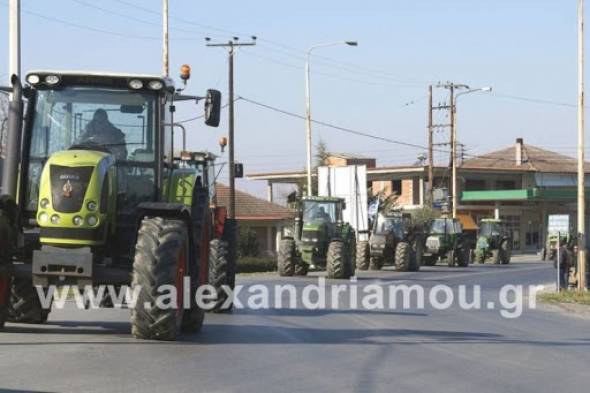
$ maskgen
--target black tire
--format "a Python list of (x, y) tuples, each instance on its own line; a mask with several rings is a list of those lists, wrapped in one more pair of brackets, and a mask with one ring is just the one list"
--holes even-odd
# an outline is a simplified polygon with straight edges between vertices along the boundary
[(461, 248), (459, 251), (457, 261), (457, 265), (460, 267), (467, 267), (469, 266), (470, 258), (470, 250), (467, 248)]
[(421, 239), (415, 239), (412, 245), (412, 252), (410, 266), (410, 271), (415, 272), (419, 271), (420, 267), (423, 262), (423, 252), (424, 246)]
[(294, 268), (294, 275), (297, 276), (306, 276), (308, 273), (309, 269), (309, 265), (306, 263), (302, 261), (298, 260)]
[(228, 295), (224, 288), (232, 288), (230, 265), (229, 258), (230, 258), (229, 245), (226, 241), (219, 239), (214, 239), (210, 241), (209, 258), (209, 284), (214, 287), (217, 298), (214, 306), (209, 310), (212, 312), (227, 312), (231, 310), (233, 305), (233, 301), (228, 305), (224, 305), (227, 301)]
[(356, 246), (356, 269), (361, 270), (368, 270), (370, 263), (370, 256), (369, 241), (359, 241)]
[(32, 284), (30, 280), (23, 279), (12, 277), (10, 281), (10, 287), (9, 300), (7, 310), (7, 321), (16, 323), (39, 324), (45, 323), (51, 310), (43, 308), (38, 295), (37, 290)]
[(327, 277), (333, 279), (342, 279), (346, 278), (347, 269), (345, 265), (347, 262), (347, 253), (345, 249), (345, 245), (340, 241), (333, 241), (329, 244), (328, 248), (326, 265)]
[(369, 270), (373, 271), (377, 271), (381, 270), (384, 264), (384, 258), (382, 257), (370, 257), (369, 266)]
[(8, 316), (8, 308), (10, 292), (10, 278), (8, 273), (8, 269), (4, 266), (0, 265), (0, 329), (3, 328)]
[(138, 234), (133, 265), (132, 288), (141, 287), (137, 301), (131, 313), (132, 335), (137, 338), (172, 341), (176, 339), (182, 327), (183, 317), (185, 313), (182, 304), (177, 304), (177, 308), (159, 308), (156, 302), (157, 297), (161, 295), (157, 290), (163, 285), (181, 286), (182, 279), (186, 270), (186, 265), (189, 255), (189, 243), (186, 225), (183, 221), (154, 217), (143, 219)]
[(406, 242), (398, 242), (395, 252), (395, 265), (397, 271), (410, 271), (411, 267), (411, 245)]
[(293, 276), (295, 271), (296, 259), (296, 245), (294, 239), (282, 239), (279, 246), (279, 250), (278, 254), (277, 263), (278, 275), (284, 277)]
[(500, 250), (498, 249), (494, 250), (492, 250), (492, 260), (494, 264), (499, 264), (501, 263), (500, 256)]
[(500, 258), (501, 264), (508, 264), (510, 263), (511, 255), (511, 250), (509, 243), (510, 242), (506, 240), (501, 243), (500, 250)]
[(356, 239), (353, 237), (349, 238), (346, 258), (345, 271), (345, 278), (349, 278), (355, 275), (356, 267), (356, 262), (357, 248)]
[(453, 250), (449, 250), (446, 255), (447, 263), (449, 267), (454, 267), (455, 265), (455, 251)]
[(435, 266), (439, 257), (435, 256), (429, 255), (431, 256), (424, 256), (423, 259), (423, 266)]

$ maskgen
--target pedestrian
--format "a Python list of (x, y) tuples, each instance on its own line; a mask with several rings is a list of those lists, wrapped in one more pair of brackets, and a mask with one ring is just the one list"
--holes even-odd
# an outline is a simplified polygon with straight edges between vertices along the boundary
[(557, 251), (559, 255), (556, 258), (554, 265), (557, 269), (557, 260), (559, 260), (559, 280), (560, 290), (566, 289), (567, 291), (568, 285), (570, 265), (570, 256), (568, 251), (566, 245), (565, 239), (559, 239), (559, 247)]

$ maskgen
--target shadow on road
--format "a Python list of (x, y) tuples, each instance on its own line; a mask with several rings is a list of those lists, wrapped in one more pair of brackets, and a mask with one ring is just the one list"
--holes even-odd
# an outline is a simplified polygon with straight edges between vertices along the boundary
[[(546, 346), (590, 346), (589, 339), (573, 340), (552, 340), (544, 341), (507, 338), (500, 334), (481, 332), (414, 329), (332, 329), (305, 327), (254, 325), (240, 325), (206, 324), (200, 334), (182, 336), (179, 341), (170, 342), (135, 340), (128, 334), (129, 328), (127, 323), (104, 323), (98, 322), (58, 322), (42, 327), (21, 328), (9, 327), (7, 331), (14, 333), (56, 334), (81, 335), (96, 335), (98, 330), (101, 338), (112, 336), (112, 340), (93, 340), (90, 336), (88, 341), (80, 340), (54, 340), (48, 341), (36, 340), (39, 336), (31, 341), (23, 342), (10, 342), (0, 343), (0, 346), (45, 345), (161, 345), (167, 346), (257, 344), (294, 344), (367, 345), (418, 345), (465, 344), (469, 345), (490, 344), (500, 344)], [(107, 325), (107, 329), (74, 329), (87, 324), (93, 326)], [(73, 329), (54, 328), (53, 324), (63, 324)]]
[(236, 309), (231, 313), (238, 315), (257, 315), (270, 316), (293, 317), (319, 317), (331, 315), (365, 315), (412, 316), (427, 317), (428, 313), (423, 313), (407, 311), (407, 312), (367, 310), (355, 309), (325, 309), (317, 310), (280, 308), (275, 308), (258, 310), (254, 310), (247, 308)]

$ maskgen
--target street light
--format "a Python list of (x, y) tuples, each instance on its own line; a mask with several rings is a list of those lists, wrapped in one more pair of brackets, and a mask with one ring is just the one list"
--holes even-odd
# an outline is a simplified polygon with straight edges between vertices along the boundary
[(453, 112), (452, 133), (452, 214), (453, 218), (457, 218), (457, 205), (458, 201), (457, 194), (457, 152), (456, 145), (457, 147), (456, 119), (456, 115), (457, 101), (460, 96), (473, 93), (480, 92), (491, 92), (493, 87), (489, 86), (484, 88), (470, 89), (468, 86), (466, 91), (459, 93), (455, 96), (452, 109), (454, 113)]
[(310, 63), (312, 51), (318, 48), (340, 45), (354, 46), (354, 47), (358, 46), (358, 42), (354, 41), (339, 41), (337, 42), (327, 43), (315, 45), (309, 48), (307, 52), (307, 56), (305, 68), (306, 80), (306, 132), (307, 154), (307, 195), (312, 196), (312, 152), (311, 107), (310, 84)]

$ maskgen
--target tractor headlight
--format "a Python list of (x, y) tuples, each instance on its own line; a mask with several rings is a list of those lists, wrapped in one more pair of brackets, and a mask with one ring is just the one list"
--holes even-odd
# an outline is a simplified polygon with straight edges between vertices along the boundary
[(159, 90), (163, 88), (163, 84), (162, 82), (157, 80), (153, 80), (148, 83), (149, 88), (153, 90)]
[(83, 218), (79, 216), (74, 216), (73, 221), (74, 225), (79, 226), (83, 224)]
[(32, 74), (27, 77), (27, 82), (32, 85), (35, 85), (39, 83), (40, 82), (40, 78), (39, 76), (35, 74)]
[(49, 75), (45, 77), (44, 81), (49, 85), (56, 85), (60, 80), (58, 76), (56, 75)]
[(95, 211), (97, 208), (97, 203), (93, 201), (91, 201), (87, 203), (87, 206), (88, 210), (93, 211)]
[(55, 214), (51, 216), (51, 223), (55, 225), (59, 224), (60, 222), (60, 217), (56, 214)]
[(40, 203), (40, 207), (44, 209), (46, 209), (49, 205), (49, 200), (46, 198), (42, 198), (44, 199), (41, 199)]
[(137, 79), (134, 79), (129, 82), (129, 87), (132, 89), (137, 90), (142, 88), (143, 87), (143, 83), (141, 80)]
[(86, 220), (89, 226), (95, 226), (98, 222), (98, 218), (95, 216), (92, 215), (88, 216)]
[(38, 221), (43, 224), (47, 223), (49, 219), (49, 218), (48, 214), (43, 212), (44, 213), (40, 213), (38, 217)]

